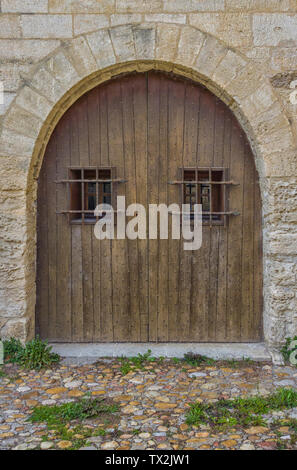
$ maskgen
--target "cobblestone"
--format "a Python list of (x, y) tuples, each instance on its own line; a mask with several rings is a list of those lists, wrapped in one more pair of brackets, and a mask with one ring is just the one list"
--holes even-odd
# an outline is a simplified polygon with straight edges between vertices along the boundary
[[(216, 363), (212, 366), (196, 367), (185, 365), (177, 365), (165, 359), (161, 364), (149, 365), (122, 376), (120, 361), (111, 360), (85, 365), (61, 365), (52, 370), (34, 371), (26, 372), (14, 366), (6, 365), (3, 369), (6, 375), (0, 378), (0, 449), (30, 450), (35, 449), (71, 449), (74, 442), (60, 439), (48, 430), (45, 424), (33, 424), (26, 421), (34, 406), (59, 404), (69, 402), (89, 393), (111, 399), (120, 406), (120, 420), (105, 427), (101, 435), (91, 437), (81, 446), (81, 450), (104, 449), (112, 450), (162, 449), (240, 449), (245, 450), (276, 449), (280, 441), (285, 444), (291, 440), (291, 432), (288, 426), (280, 426), (276, 429), (269, 426), (273, 420), (285, 417), (294, 418), (297, 413), (296, 409), (284, 412), (276, 411), (266, 416), (268, 425), (262, 426), (252, 426), (245, 428), (233, 428), (218, 432), (205, 426), (199, 428), (190, 426), (185, 423), (185, 414), (190, 403), (197, 401), (208, 403), (219, 398), (231, 398), (254, 395), (261, 390), (270, 393), (283, 384), (297, 389), (297, 368), (271, 366), (263, 363), (228, 367)], [(82, 423), (83, 428), (98, 430), (98, 425), (90, 420)]]

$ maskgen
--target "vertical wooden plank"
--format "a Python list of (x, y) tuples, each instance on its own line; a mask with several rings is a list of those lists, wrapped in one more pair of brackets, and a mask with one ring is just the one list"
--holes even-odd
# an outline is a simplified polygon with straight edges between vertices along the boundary
[[(204, 225), (202, 232), (202, 245), (200, 249), (193, 253), (194, 260), (193, 261), (195, 273), (193, 281), (197, 287), (194, 289), (192, 307), (194, 314), (198, 317), (199, 329), (196, 340), (203, 341), (208, 341), (209, 288), (210, 272), (209, 268), (210, 240), (210, 229), (209, 225)], [(198, 144), (197, 167), (210, 167), (213, 158), (214, 114), (214, 106), (213, 99), (209, 92), (202, 89), (200, 92), (200, 113), (198, 135)]]
[[(133, 82), (130, 77), (122, 78), (121, 85), (122, 105), (123, 127), (124, 163), (125, 167), (124, 171), (127, 181), (125, 184), (126, 202), (126, 207), (137, 202), (136, 167), (136, 158), (134, 146), (134, 120), (133, 97)], [(135, 342), (141, 341), (140, 328), (139, 291), (138, 258), (138, 252), (137, 241), (127, 239), (126, 246), (128, 261), (129, 277), (128, 275), (129, 305), (129, 340)]]
[(56, 171), (57, 146), (56, 137), (56, 130), (52, 137), (52, 142), (49, 147), (49, 153), (47, 156), (48, 159), (46, 168), (47, 176), (47, 193), (48, 215), (48, 263), (49, 279), (48, 286), (49, 296), (48, 309), (49, 313), (48, 322), (48, 339), (55, 341), (57, 338), (56, 322), (57, 324), (57, 275), (56, 271), (57, 261), (57, 217), (56, 213), (57, 207), (57, 198), (56, 193), (57, 189), (55, 181), (57, 176)]
[[(60, 213), (57, 217), (57, 275), (57, 298), (56, 339), (62, 341), (71, 341), (72, 336), (71, 331), (71, 232), (67, 215)], [(56, 139), (57, 143), (57, 180), (67, 179), (68, 175), (68, 169), (70, 165), (70, 124), (67, 116), (62, 118), (57, 129)], [(67, 184), (57, 184), (57, 210), (60, 211), (66, 210), (68, 205), (67, 190)]]
[(83, 279), (82, 253), (81, 232), (81, 226), (77, 225), (73, 225), (72, 228), (72, 340), (75, 342), (81, 342), (84, 340), (83, 331)]
[[(169, 101), (168, 124), (168, 181), (178, 179), (178, 170), (182, 165), (184, 130), (184, 106), (185, 88), (183, 82), (170, 80), (169, 85)], [(169, 341), (179, 341), (180, 333), (179, 317), (180, 299), (180, 248), (183, 240), (171, 240), (171, 231), (169, 231), (170, 236), (168, 241), (169, 247)], [(177, 185), (170, 185), (168, 191), (169, 204), (176, 203), (180, 206), (180, 187)]]
[[(93, 299), (93, 273), (92, 244), (92, 234), (93, 226), (86, 222), (81, 225), (82, 262), (82, 280), (83, 284), (82, 288), (83, 294), (83, 329), (82, 336), (84, 341), (89, 342), (93, 341), (94, 320)], [(90, 165), (89, 140), (89, 120), (92, 120), (92, 116), (88, 116), (88, 106), (87, 95), (82, 97), (77, 105), (77, 111), (79, 115), (78, 127), (79, 139), (79, 148), (80, 166), (87, 169)]]
[(227, 341), (240, 341), (240, 333), (241, 317), (243, 313), (242, 308), (242, 267), (242, 231), (243, 209), (243, 183), (244, 161), (244, 150), (242, 133), (238, 123), (233, 117), (231, 140), (231, 149), (230, 178), (241, 183), (237, 186), (233, 186), (230, 190), (229, 205), (230, 203), (230, 210), (235, 210), (239, 208), (240, 216), (229, 216), (228, 237), (228, 266), (227, 289), (227, 310), (228, 314), (227, 321)]
[[(209, 220), (203, 231), (203, 239), (201, 251), (202, 259), (202, 269), (205, 273), (201, 273), (203, 287), (202, 294), (201, 310), (203, 313), (205, 328), (205, 337), (204, 341), (209, 341), (211, 338), (215, 320), (213, 309), (211, 309), (211, 298), (213, 295), (214, 282), (212, 270), (213, 256), (212, 257), (214, 239), (213, 235), (214, 229)], [(216, 105), (214, 96), (206, 90), (201, 101), (201, 116), (199, 134), (200, 138), (199, 142), (202, 146), (199, 146), (199, 167), (212, 167), (214, 159), (215, 120)], [(203, 113), (204, 111), (205, 121), (203, 118)]]
[[(83, 291), (82, 246), (81, 241), (82, 233), (82, 229), (81, 225), (72, 224), (74, 225), (70, 225), (72, 251), (71, 255), (72, 263), (71, 299), (72, 311), (72, 341), (83, 341)], [(80, 167), (79, 138), (79, 115), (77, 109), (77, 103), (68, 112), (68, 118), (70, 122), (70, 129), (71, 167)]]
[[(101, 337), (101, 305), (100, 298), (101, 270), (100, 241), (95, 238), (94, 231), (94, 225), (90, 225), (90, 241), (92, 257), (92, 288), (93, 310), (93, 341), (96, 342), (100, 341)], [(100, 151), (100, 114), (99, 91), (97, 87), (88, 93), (87, 98), (88, 120), (89, 144), (89, 163), (91, 167), (100, 167), (100, 162), (101, 158)]]
[(101, 327), (102, 329), (101, 320), (101, 306), (100, 297), (101, 275), (101, 268), (100, 245), (100, 241), (95, 238), (94, 231), (94, 224), (91, 228), (92, 258), (93, 256), (93, 303), (94, 315), (94, 319), (93, 342), (99, 342), (101, 338)]
[[(114, 341), (127, 341), (129, 332), (129, 296), (127, 256), (126, 247), (126, 240), (116, 239), (112, 241), (112, 271), (113, 293), (113, 319)], [(110, 166), (116, 167), (117, 173), (117, 177), (124, 178), (123, 127), (122, 104), (121, 84), (117, 81), (109, 84), (108, 91), (108, 138)], [(125, 195), (125, 185), (117, 185), (117, 195)]]
[(93, 225), (89, 224), (84, 225), (86, 226), (82, 226), (82, 240), (81, 238), (82, 246), (83, 286), (83, 337), (84, 341), (89, 342), (93, 342), (94, 320), (93, 290), (93, 260), (92, 239)]
[[(217, 319), (218, 282), (219, 254), (219, 249), (221, 234), (222, 230), (226, 230), (225, 228), (219, 226), (214, 222), (210, 229), (210, 242), (209, 265), (209, 297), (208, 332), (208, 341), (212, 342), (216, 341)], [(220, 101), (216, 98), (214, 98), (214, 114), (213, 149), (213, 155), (210, 167), (223, 167), (223, 152), (222, 152), (224, 140), (224, 107)]]
[[(179, 317), (178, 322), (180, 326), (180, 341), (195, 341), (195, 330), (198, 325), (196, 323), (196, 316), (193, 315), (191, 299), (195, 287), (193, 281), (193, 260), (195, 253), (192, 251), (185, 251), (183, 247), (184, 241), (182, 239), (180, 254), (181, 258), (180, 263), (180, 298)], [(198, 132), (199, 106), (199, 89), (191, 83), (185, 83), (185, 112), (184, 135), (183, 162), (183, 167), (196, 168)], [(181, 175), (183, 180), (183, 171)]]
[[(218, 255), (217, 293), (216, 318), (216, 341), (221, 342), (226, 341), (227, 333), (226, 334), (227, 326), (227, 257), (228, 235), (228, 230), (229, 220), (227, 219), (224, 226), (220, 228)], [(230, 154), (231, 146), (231, 138), (232, 118), (228, 109), (222, 103), (221, 105), (224, 109), (223, 143), (222, 144), (222, 165), (227, 171), (224, 176), (224, 178), (229, 179)], [(226, 188), (225, 204), (226, 202), (225, 210), (228, 210), (227, 197), (228, 188)]]
[[(133, 77), (133, 97), (134, 119), (134, 135), (135, 145), (136, 167), (137, 202), (147, 208), (148, 201), (147, 186), (147, 121), (148, 117), (147, 102), (147, 80), (146, 75), (139, 74)], [(142, 342), (148, 341), (148, 321), (149, 317), (148, 306), (148, 240), (137, 240), (138, 248), (139, 282), (139, 305), (141, 329), (140, 337)]]
[[(113, 306), (112, 297), (113, 293), (112, 276), (112, 242), (109, 240), (98, 241), (100, 249), (100, 288), (98, 293), (100, 297), (100, 322), (101, 326), (100, 337), (102, 342), (109, 342), (114, 340), (113, 331)], [(101, 157), (100, 164), (103, 167), (110, 167), (109, 150), (108, 121), (108, 106), (107, 102), (108, 84), (99, 89), (99, 96), (100, 130), (100, 153)]]
[(254, 197), (256, 182), (254, 179), (254, 165), (250, 158), (249, 146), (247, 142), (245, 142), (245, 138), (243, 135), (244, 147), (244, 170), (243, 193), (242, 243), (242, 305), (241, 328), (241, 341), (248, 341), (252, 340), (251, 331), (252, 331), (251, 324), (253, 321), (253, 298), (254, 294), (253, 290), (254, 264), (254, 251), (253, 246), (254, 242), (253, 238), (254, 234), (254, 229), (253, 225), (254, 219)]
[[(149, 72), (148, 77), (148, 165), (148, 186), (149, 204), (159, 204), (159, 182), (158, 180), (159, 170), (158, 166), (160, 157), (160, 143), (159, 139), (160, 127), (160, 102), (159, 98), (160, 88), (160, 81), (159, 74)], [(148, 263), (149, 263), (148, 293), (149, 297), (149, 341), (157, 341), (158, 335), (158, 292), (159, 274), (158, 270), (159, 256), (159, 245), (160, 233), (158, 229), (158, 240), (149, 239), (148, 243), (149, 253)]]
[[(159, 76), (159, 150), (158, 171), (159, 203), (168, 204), (168, 183), (169, 179), (168, 168), (168, 94), (169, 83), (167, 78), (161, 74)], [(169, 240), (159, 240), (158, 264), (157, 269), (158, 282), (157, 291), (158, 304), (157, 321), (157, 341), (163, 342), (167, 342), (169, 338), (169, 299), (170, 295), (169, 290)], [(171, 235), (169, 230), (169, 237)]]

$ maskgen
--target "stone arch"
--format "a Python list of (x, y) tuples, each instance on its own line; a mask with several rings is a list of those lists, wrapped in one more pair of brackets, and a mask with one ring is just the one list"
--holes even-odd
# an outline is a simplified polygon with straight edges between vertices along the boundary
[(3, 176), (2, 189), (7, 192), (12, 183), (16, 196), (9, 198), (2, 212), (5, 228), (3, 253), (13, 253), (12, 259), (3, 261), (2, 288), (8, 287), (8, 294), (0, 313), (0, 335), (17, 335), (24, 339), (33, 335), (34, 327), (35, 283), (35, 262), (36, 216), (35, 206), (38, 175), (45, 149), (54, 128), (65, 111), (84, 93), (99, 84), (125, 72), (155, 69), (172, 72), (192, 79), (203, 84), (231, 108), (246, 132), (253, 149), (260, 180), (263, 203), (264, 233), (264, 282), (265, 304), (264, 313), (265, 339), (274, 353), (285, 334), (285, 327), (278, 310), (279, 304), (274, 294), (275, 282), (270, 273), (271, 253), (278, 249), (271, 238), (269, 225), (273, 218), (275, 200), (268, 177), (279, 176), (289, 176), (294, 170), (294, 142), (290, 124), (268, 80), (249, 59), (210, 35), (190, 26), (161, 23), (119, 26), (82, 35), (64, 43), (49, 56), (32, 68), (31, 72), (4, 117), (1, 131), (0, 154), (4, 165), (2, 171)]

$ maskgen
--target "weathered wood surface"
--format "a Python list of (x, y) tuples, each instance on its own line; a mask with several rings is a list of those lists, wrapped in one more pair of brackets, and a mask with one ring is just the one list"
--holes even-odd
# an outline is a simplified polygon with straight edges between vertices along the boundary
[[(66, 113), (55, 130), (48, 146), (39, 178), (38, 199), (37, 328), (41, 337), (52, 341), (111, 342), (175, 341), (180, 342), (194, 341), (231, 342), (260, 341), (262, 337), (262, 255), (261, 200), (257, 174), (251, 150), (244, 133), (229, 109), (204, 88), (192, 82), (155, 72), (120, 77), (92, 90), (75, 103)], [(56, 185), (55, 180), (67, 179), (70, 166), (87, 167), (115, 167), (117, 177), (127, 179), (127, 183), (115, 186), (118, 195), (125, 195), (127, 205), (137, 202), (144, 205), (182, 203), (180, 186), (168, 185), (168, 181), (180, 179), (179, 168), (184, 167), (224, 167), (228, 169), (228, 178), (241, 184), (225, 188), (229, 210), (237, 209), (241, 214), (236, 217), (229, 216), (225, 225), (203, 225), (203, 247), (197, 251), (183, 251), (183, 240), (110, 240), (99, 241), (95, 238), (92, 225), (71, 224), (66, 215), (56, 215), (57, 211), (66, 210), (68, 205), (66, 186)]]

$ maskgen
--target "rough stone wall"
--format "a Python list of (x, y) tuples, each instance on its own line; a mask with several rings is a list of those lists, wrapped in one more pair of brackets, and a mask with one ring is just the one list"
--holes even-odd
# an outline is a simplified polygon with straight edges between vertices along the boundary
[[(238, 101), (238, 116), (243, 108), (241, 121), (254, 148), (260, 177), (263, 200), (265, 290), (265, 332), (267, 341), (275, 351), (284, 338), (297, 332), (297, 296), (296, 291), (297, 259), (297, 157), (296, 153), (297, 131), (297, 106), (290, 102), (291, 84), (297, 77), (297, 0), (0, 0), (0, 81), (4, 82), (4, 104), (0, 105), (0, 223), (1, 233), (0, 256), (0, 336), (16, 335), (24, 339), (32, 334), (35, 297), (34, 272), (34, 239), (28, 225), (28, 210), (33, 213), (36, 188), (29, 184), (32, 150), (37, 145), (36, 132), (40, 131), (54, 106), (64, 93), (88, 74), (112, 65), (111, 54), (116, 57), (115, 62), (131, 61), (131, 46), (137, 54), (132, 58), (142, 60), (159, 58), (175, 64), (195, 68), (209, 80), (208, 86), (230, 103), (236, 111), (233, 101)], [(12, 130), (19, 127), (17, 138)], [(253, 133), (248, 125), (253, 119)], [(257, 148), (257, 135), (262, 142)], [(33, 205), (28, 208), (28, 196)], [(265, 80), (264, 89), (258, 86)]]

